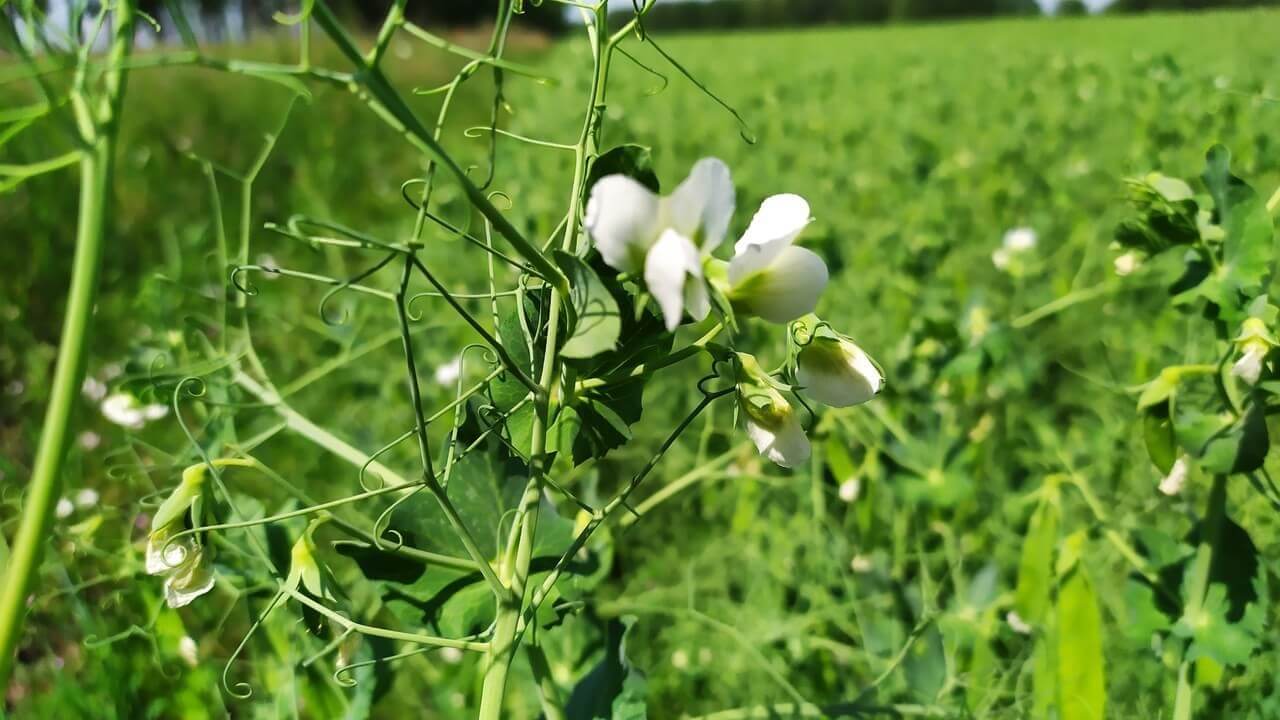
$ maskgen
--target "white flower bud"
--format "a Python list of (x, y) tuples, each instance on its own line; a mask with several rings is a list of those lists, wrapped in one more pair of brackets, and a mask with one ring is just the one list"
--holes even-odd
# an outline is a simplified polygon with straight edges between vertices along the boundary
[(810, 443), (793, 408), (760, 367), (754, 357), (739, 352), (738, 357), (739, 375), (737, 389), (739, 405), (745, 417), (747, 433), (757, 447), (758, 451), (779, 466), (790, 468), (805, 462), (811, 454)]
[(1169, 473), (1160, 482), (1158, 488), (1161, 493), (1170, 496), (1174, 496), (1180, 494), (1185, 484), (1189, 470), (1189, 465), (1186, 456), (1181, 456), (1176, 460)]
[(1033, 630), (1032, 626), (1024, 620), (1021, 617), (1016, 611), (1009, 611), (1006, 616), (1006, 621), (1010, 628), (1016, 633), (1024, 635), (1030, 635)]
[(186, 664), (194, 668), (198, 663), (198, 646), (195, 640), (189, 636), (182, 636), (178, 643), (178, 654)]
[(64, 519), (70, 516), (74, 512), (75, 507), (72, 501), (66, 498), (60, 498), (55, 507), (55, 516), (60, 519)]
[(451, 386), (457, 381), (461, 374), (462, 364), (461, 356), (459, 356), (437, 367), (434, 374), (434, 378), (437, 383), (444, 386)]
[(1139, 254), (1133, 251), (1129, 251), (1115, 258), (1113, 262), (1113, 266), (1116, 274), (1122, 277), (1130, 275), (1133, 272), (1141, 265), (1142, 260)]
[(1240, 334), (1235, 338), (1236, 346), (1241, 355), (1232, 367), (1232, 374), (1250, 385), (1257, 384), (1265, 367), (1265, 361), (1271, 350), (1276, 344), (1264, 322), (1257, 317), (1249, 317), (1242, 325)]
[(796, 377), (806, 396), (831, 407), (846, 407), (864, 403), (876, 396), (883, 389), (884, 378), (870, 357), (851, 341), (822, 327), (800, 352), (797, 361)]

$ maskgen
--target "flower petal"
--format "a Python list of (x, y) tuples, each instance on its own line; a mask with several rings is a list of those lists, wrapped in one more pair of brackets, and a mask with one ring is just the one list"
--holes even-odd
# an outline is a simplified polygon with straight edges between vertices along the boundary
[(762, 270), (741, 278), (731, 289), (731, 299), (736, 307), (773, 323), (786, 323), (812, 312), (829, 278), (827, 267), (820, 257), (806, 248), (790, 246), (783, 249), (772, 263)]
[(798, 358), (796, 377), (806, 396), (831, 407), (847, 407), (867, 402), (876, 396), (883, 385), (883, 377), (865, 352), (849, 343), (816, 338), (811, 345), (802, 350)]
[(756, 446), (759, 452), (781, 467), (792, 468), (806, 461), (811, 453), (810, 443), (797, 417), (792, 412), (781, 425), (775, 428), (770, 428), (756, 422), (746, 414), (746, 428), (748, 435)]
[(741, 278), (758, 271), (771, 264), (784, 249), (789, 247), (799, 233), (810, 221), (810, 210), (807, 201), (795, 194), (779, 194), (765, 199), (757, 211), (745, 233), (735, 244), (735, 254), (730, 264), (729, 273), (730, 282), (735, 283)]
[(646, 251), (654, 241), (659, 218), (659, 197), (632, 178), (622, 175), (609, 175), (596, 182), (591, 191), (586, 210), (584, 224), (606, 263), (622, 272), (637, 272), (640, 268)]
[(662, 310), (667, 330), (672, 331), (679, 325), (683, 315), (686, 293), (686, 276), (692, 275), (697, 284), (702, 285), (701, 265), (698, 251), (691, 240), (673, 230), (666, 230), (651, 248), (645, 260), (644, 275), (646, 286)]
[(186, 606), (198, 597), (213, 589), (215, 582), (215, 576), (208, 564), (202, 560), (181, 571), (175, 572), (167, 577), (164, 583), (166, 603), (170, 608), (178, 608)]
[(666, 200), (671, 227), (690, 238), (696, 238), (702, 252), (710, 252), (722, 243), (735, 207), (735, 193), (729, 169), (725, 163), (717, 158), (703, 158), (694, 165), (689, 175)]

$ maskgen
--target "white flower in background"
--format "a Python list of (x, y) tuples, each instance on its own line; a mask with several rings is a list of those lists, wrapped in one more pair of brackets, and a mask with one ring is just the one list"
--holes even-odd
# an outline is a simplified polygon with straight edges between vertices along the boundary
[(871, 571), (874, 566), (872, 560), (865, 555), (859, 554), (853, 557), (850, 562), (850, 568), (853, 572), (860, 573), (866, 573)]
[(177, 652), (180, 658), (189, 666), (194, 667), (198, 664), (198, 646), (195, 640), (189, 636), (185, 635), (179, 639)]
[(83, 450), (92, 451), (101, 445), (101, 437), (96, 433), (92, 431), (83, 431), (78, 438), (78, 443)]
[(786, 323), (812, 312), (829, 279), (829, 273), (824, 261), (814, 251), (792, 245), (799, 234), (811, 221), (809, 204), (802, 197), (792, 194), (780, 194), (764, 199), (743, 236), (735, 244), (735, 253), (728, 265), (727, 275), (729, 288), (726, 294), (736, 308), (774, 323)]
[(861, 489), (861, 484), (859, 479), (855, 478), (849, 478), (840, 484), (838, 491), (838, 495), (841, 500), (847, 503), (851, 503), (857, 500), (860, 495)]
[(695, 163), (688, 177), (668, 196), (659, 196), (632, 178), (618, 174), (602, 177), (592, 188), (585, 215), (585, 225), (605, 263), (622, 272), (642, 275), (646, 286), (660, 307), (668, 330), (675, 330), (686, 311), (696, 320), (704, 319), (710, 311), (710, 298), (703, 276), (702, 262), (723, 240), (735, 206), (735, 194), (729, 170), (720, 159), (704, 158)]
[(1026, 227), (1019, 227), (1007, 231), (1003, 237), (1001, 246), (992, 253), (992, 263), (1000, 270), (1008, 269), (1012, 261), (1018, 256), (1035, 248), (1039, 237), (1033, 229)]
[(1243, 322), (1240, 335), (1235, 339), (1237, 350), (1242, 354), (1232, 367), (1232, 374), (1250, 385), (1256, 384), (1261, 376), (1266, 358), (1276, 344), (1264, 322), (1258, 318), (1250, 317)]
[(136, 398), (126, 393), (115, 393), (105, 398), (102, 402), (100, 408), (103, 415), (114, 424), (130, 429), (140, 429), (149, 421), (155, 420), (165, 417), (168, 412), (168, 407), (161, 404), (141, 405)]
[(1006, 616), (1006, 621), (1010, 628), (1016, 633), (1024, 635), (1028, 635), (1032, 633), (1033, 629), (1031, 625), (1021, 618), (1019, 614), (1015, 611), (1009, 611)]
[(86, 397), (92, 401), (97, 402), (101, 401), (106, 395), (108, 389), (105, 383), (91, 376), (86, 376), (82, 384), (82, 392)]
[(689, 665), (690, 659), (687, 652), (682, 649), (677, 649), (672, 653), (671, 660), (671, 664), (675, 669), (680, 670), (686, 669)]
[(819, 326), (808, 344), (801, 349), (797, 359), (796, 378), (806, 396), (831, 407), (846, 407), (868, 402), (880, 392), (884, 384), (883, 374), (869, 356), (850, 340), (824, 326)]
[(92, 508), (98, 504), (100, 497), (98, 492), (91, 488), (84, 488), (77, 493), (74, 499), (75, 506), (82, 509)]
[(60, 498), (56, 504), (55, 509), (55, 516), (59, 519), (64, 519), (70, 516), (75, 511), (75, 505), (70, 499), (64, 498)]
[(434, 374), (434, 379), (438, 384), (446, 386), (451, 386), (457, 381), (461, 374), (462, 366), (462, 359), (460, 355), (437, 367)]
[(1133, 272), (1141, 265), (1142, 259), (1140, 255), (1133, 251), (1129, 251), (1115, 258), (1113, 262), (1113, 266), (1116, 274), (1121, 277), (1128, 276)]
[(811, 451), (810, 443), (794, 409), (777, 388), (772, 380), (760, 367), (754, 357), (743, 353), (737, 353), (739, 376), (737, 386), (738, 402), (745, 418), (747, 433), (760, 453), (779, 466), (790, 468), (799, 465), (809, 458)]
[(25, 384), (20, 380), (14, 380), (6, 385), (6, 392), (12, 396), (19, 396), (23, 394), (25, 390)]
[(1169, 473), (1160, 482), (1158, 488), (1161, 493), (1170, 496), (1174, 496), (1180, 494), (1185, 484), (1189, 471), (1189, 465), (1186, 456), (1181, 456), (1176, 460)]
[(459, 664), (465, 655), (461, 649), (454, 647), (442, 647), (439, 652), (440, 658), (445, 662), (449, 664)]

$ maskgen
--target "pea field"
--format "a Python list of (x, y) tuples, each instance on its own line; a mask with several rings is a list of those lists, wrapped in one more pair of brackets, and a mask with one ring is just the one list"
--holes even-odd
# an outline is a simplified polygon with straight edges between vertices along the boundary
[(1280, 11), (1244, 11), (690, 34), (646, 32), (641, 19), (578, 2), (563, 36), (535, 33), (502, 1), (495, 26), (460, 32), (396, 19), (357, 31), (318, 0), (243, 44), (127, 48), (132, 1), (104, 3), (98, 48), (19, 49), (24, 2), (0, 15), (0, 293), (0, 718), (451, 718), (581, 720), (804, 718), (1280, 718), (1280, 463), (1270, 449), (1280, 397), (1274, 242), (1280, 192)]

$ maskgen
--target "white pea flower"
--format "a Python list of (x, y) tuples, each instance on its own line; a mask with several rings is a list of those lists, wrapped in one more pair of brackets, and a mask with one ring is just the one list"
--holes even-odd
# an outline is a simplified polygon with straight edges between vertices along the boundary
[(686, 669), (689, 665), (690, 661), (688, 654), (684, 649), (677, 649), (672, 653), (671, 660), (671, 664), (675, 669), (680, 670)]
[(737, 387), (738, 403), (745, 417), (747, 433), (760, 453), (779, 466), (790, 468), (805, 462), (810, 457), (811, 449), (810, 442), (793, 408), (752, 356), (738, 352), (739, 377)]
[(1231, 373), (1250, 385), (1256, 384), (1261, 376), (1266, 358), (1276, 344), (1264, 322), (1257, 318), (1252, 317), (1245, 320), (1242, 326), (1240, 335), (1236, 339), (1237, 349), (1241, 352), (1241, 356), (1233, 365)]
[(195, 640), (189, 636), (185, 635), (179, 639), (178, 646), (178, 655), (188, 666), (195, 667), (198, 663), (198, 646)]
[(1170, 471), (1161, 481), (1158, 487), (1159, 491), (1168, 496), (1174, 496), (1180, 494), (1185, 484), (1189, 471), (1189, 465), (1186, 456), (1181, 456), (1175, 462)]
[(861, 484), (858, 478), (849, 478), (840, 484), (838, 491), (839, 498), (844, 502), (851, 503), (857, 500), (861, 492)]
[(461, 649), (454, 647), (442, 647), (439, 652), (440, 659), (449, 664), (458, 664), (463, 660), (464, 654)]
[(70, 516), (75, 511), (75, 506), (71, 500), (66, 498), (60, 498), (56, 504), (55, 509), (55, 516), (59, 519), (64, 519)]
[(92, 508), (98, 504), (100, 497), (98, 492), (91, 488), (84, 488), (77, 493), (74, 499), (74, 503), (78, 508), (85, 509)]
[(1006, 270), (1018, 256), (1035, 248), (1038, 241), (1037, 233), (1032, 229), (1025, 226), (1008, 230), (1003, 237), (1001, 246), (992, 253), (992, 262), (999, 270)]
[(829, 273), (824, 261), (813, 251), (792, 244), (811, 220), (809, 205), (802, 197), (792, 194), (780, 194), (764, 199), (743, 236), (735, 244), (735, 253), (728, 265), (728, 297), (736, 308), (774, 323), (786, 323), (812, 312), (829, 279)]
[(605, 263), (622, 272), (642, 275), (646, 286), (660, 307), (668, 330), (675, 330), (686, 311), (696, 320), (704, 319), (710, 311), (710, 299), (703, 275), (702, 263), (723, 240), (735, 206), (735, 194), (728, 167), (718, 158), (704, 158), (695, 163), (688, 177), (668, 196), (659, 196), (634, 179), (621, 174), (605, 176), (593, 186), (586, 210), (585, 225)]
[(437, 383), (444, 386), (451, 386), (457, 381), (461, 374), (462, 366), (462, 360), (461, 356), (457, 356), (444, 364), (437, 367), (434, 374), (434, 378)]
[(1129, 251), (1115, 258), (1113, 262), (1114, 270), (1118, 276), (1123, 277), (1130, 275), (1133, 272), (1143, 263), (1140, 255), (1133, 251)]
[(1231, 372), (1249, 385), (1253, 385), (1257, 383), (1261, 375), (1264, 360), (1269, 351), (1269, 347), (1254, 345), (1247, 348), (1239, 359), (1233, 364)]
[(82, 392), (86, 397), (95, 402), (101, 401), (106, 395), (108, 389), (105, 383), (91, 376), (86, 376), (82, 384)]
[(867, 354), (848, 338), (832, 331), (824, 326), (819, 326), (808, 344), (801, 349), (797, 359), (796, 378), (806, 396), (831, 407), (846, 407), (868, 402), (880, 392), (884, 384), (883, 374)]
[(1034, 229), (1027, 227), (1020, 227), (1009, 230), (1004, 236), (1002, 242), (1003, 247), (1011, 252), (1017, 253), (1027, 251), (1033, 249), (1037, 244), (1038, 236)]
[(115, 393), (105, 398), (102, 402), (100, 408), (104, 416), (113, 423), (129, 429), (140, 429), (149, 421), (162, 418), (168, 414), (168, 407), (162, 404), (141, 405), (135, 397), (126, 393)]
[(81, 448), (87, 451), (92, 451), (101, 445), (101, 436), (92, 431), (83, 431), (78, 437), (78, 442)]
[(1033, 631), (1033, 627), (1028, 623), (1015, 611), (1009, 611), (1006, 616), (1006, 621), (1010, 628), (1016, 633), (1024, 635), (1030, 635)]
[[(215, 579), (210, 560), (203, 546), (195, 534), (177, 535), (185, 530), (185, 521), (190, 513), (197, 512), (203, 491), (206, 468), (202, 462), (184, 470), (180, 484), (161, 505), (153, 516), (145, 554), (145, 569), (148, 574), (163, 576), (166, 602), (170, 608), (183, 607), (213, 588)], [(245, 461), (214, 460), (215, 464), (221, 466), (232, 464), (245, 465)]]

